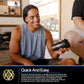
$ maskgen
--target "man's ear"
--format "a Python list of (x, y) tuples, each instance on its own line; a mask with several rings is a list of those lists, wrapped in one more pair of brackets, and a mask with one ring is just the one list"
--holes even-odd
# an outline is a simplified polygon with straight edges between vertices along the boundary
[(28, 22), (28, 17), (25, 17), (25, 21)]

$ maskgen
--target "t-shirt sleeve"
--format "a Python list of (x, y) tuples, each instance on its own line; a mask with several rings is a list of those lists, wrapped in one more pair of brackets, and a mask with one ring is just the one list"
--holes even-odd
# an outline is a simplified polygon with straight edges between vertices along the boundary
[(73, 19), (73, 17), (82, 17), (82, 14), (83, 10), (82, 12), (83, 9), (81, 0), (75, 0), (73, 4), (72, 13), (72, 18), (70, 19)]

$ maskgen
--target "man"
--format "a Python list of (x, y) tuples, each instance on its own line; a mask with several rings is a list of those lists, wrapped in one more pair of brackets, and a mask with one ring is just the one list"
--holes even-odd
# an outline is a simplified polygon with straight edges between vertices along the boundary
[(65, 34), (65, 38), (69, 40), (71, 47), (69, 48), (81, 58), (84, 60), (84, 0), (75, 0), (73, 6), (72, 15), (72, 19), (74, 23), (75, 27), (69, 31)]
[[(29, 5), (25, 7), (23, 11), (23, 18), (25, 22), (26, 23), (19, 25), (21, 26), (17, 26), (16, 29), (15, 27), (12, 33), (9, 47), (10, 51), (10, 56), (13, 62), (24, 65), (41, 65), (50, 64), (54, 61), (50, 60), (49, 62), (49, 60), (45, 60), (44, 58), (45, 52), (45, 48), (47, 44), (47, 47), (50, 54), (54, 60), (58, 58), (60, 54), (64, 53), (64, 52), (68, 50), (66, 48), (62, 49), (62, 48), (57, 51), (52, 51), (51, 46), (53, 43), (53, 41), (51, 33), (46, 29), (40, 25), (40, 18), (38, 8), (32, 5)], [(72, 59), (63, 59), (65, 60), (61, 60), (56, 64), (62, 65), (60, 64), (65, 65), (74, 65), (75, 63), (76, 62)]]

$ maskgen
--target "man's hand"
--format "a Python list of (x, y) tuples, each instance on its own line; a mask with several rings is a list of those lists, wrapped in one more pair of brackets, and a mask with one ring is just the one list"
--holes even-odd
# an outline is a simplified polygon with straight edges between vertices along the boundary
[(54, 51), (59, 55), (60, 55), (69, 50), (66, 48), (59, 48), (61, 49)]
[(58, 58), (59, 56), (60, 55), (66, 52), (67, 51), (69, 50), (66, 48), (60, 48), (59, 50), (53, 51), (52, 50), (52, 55), (51, 53), (52, 58)]

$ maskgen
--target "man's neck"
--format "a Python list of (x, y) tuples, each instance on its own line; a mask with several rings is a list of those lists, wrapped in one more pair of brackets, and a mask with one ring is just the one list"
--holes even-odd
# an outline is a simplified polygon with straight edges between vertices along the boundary
[(27, 28), (30, 30), (28, 31), (35, 32), (40, 28), (36, 28), (30, 27), (27, 23)]

